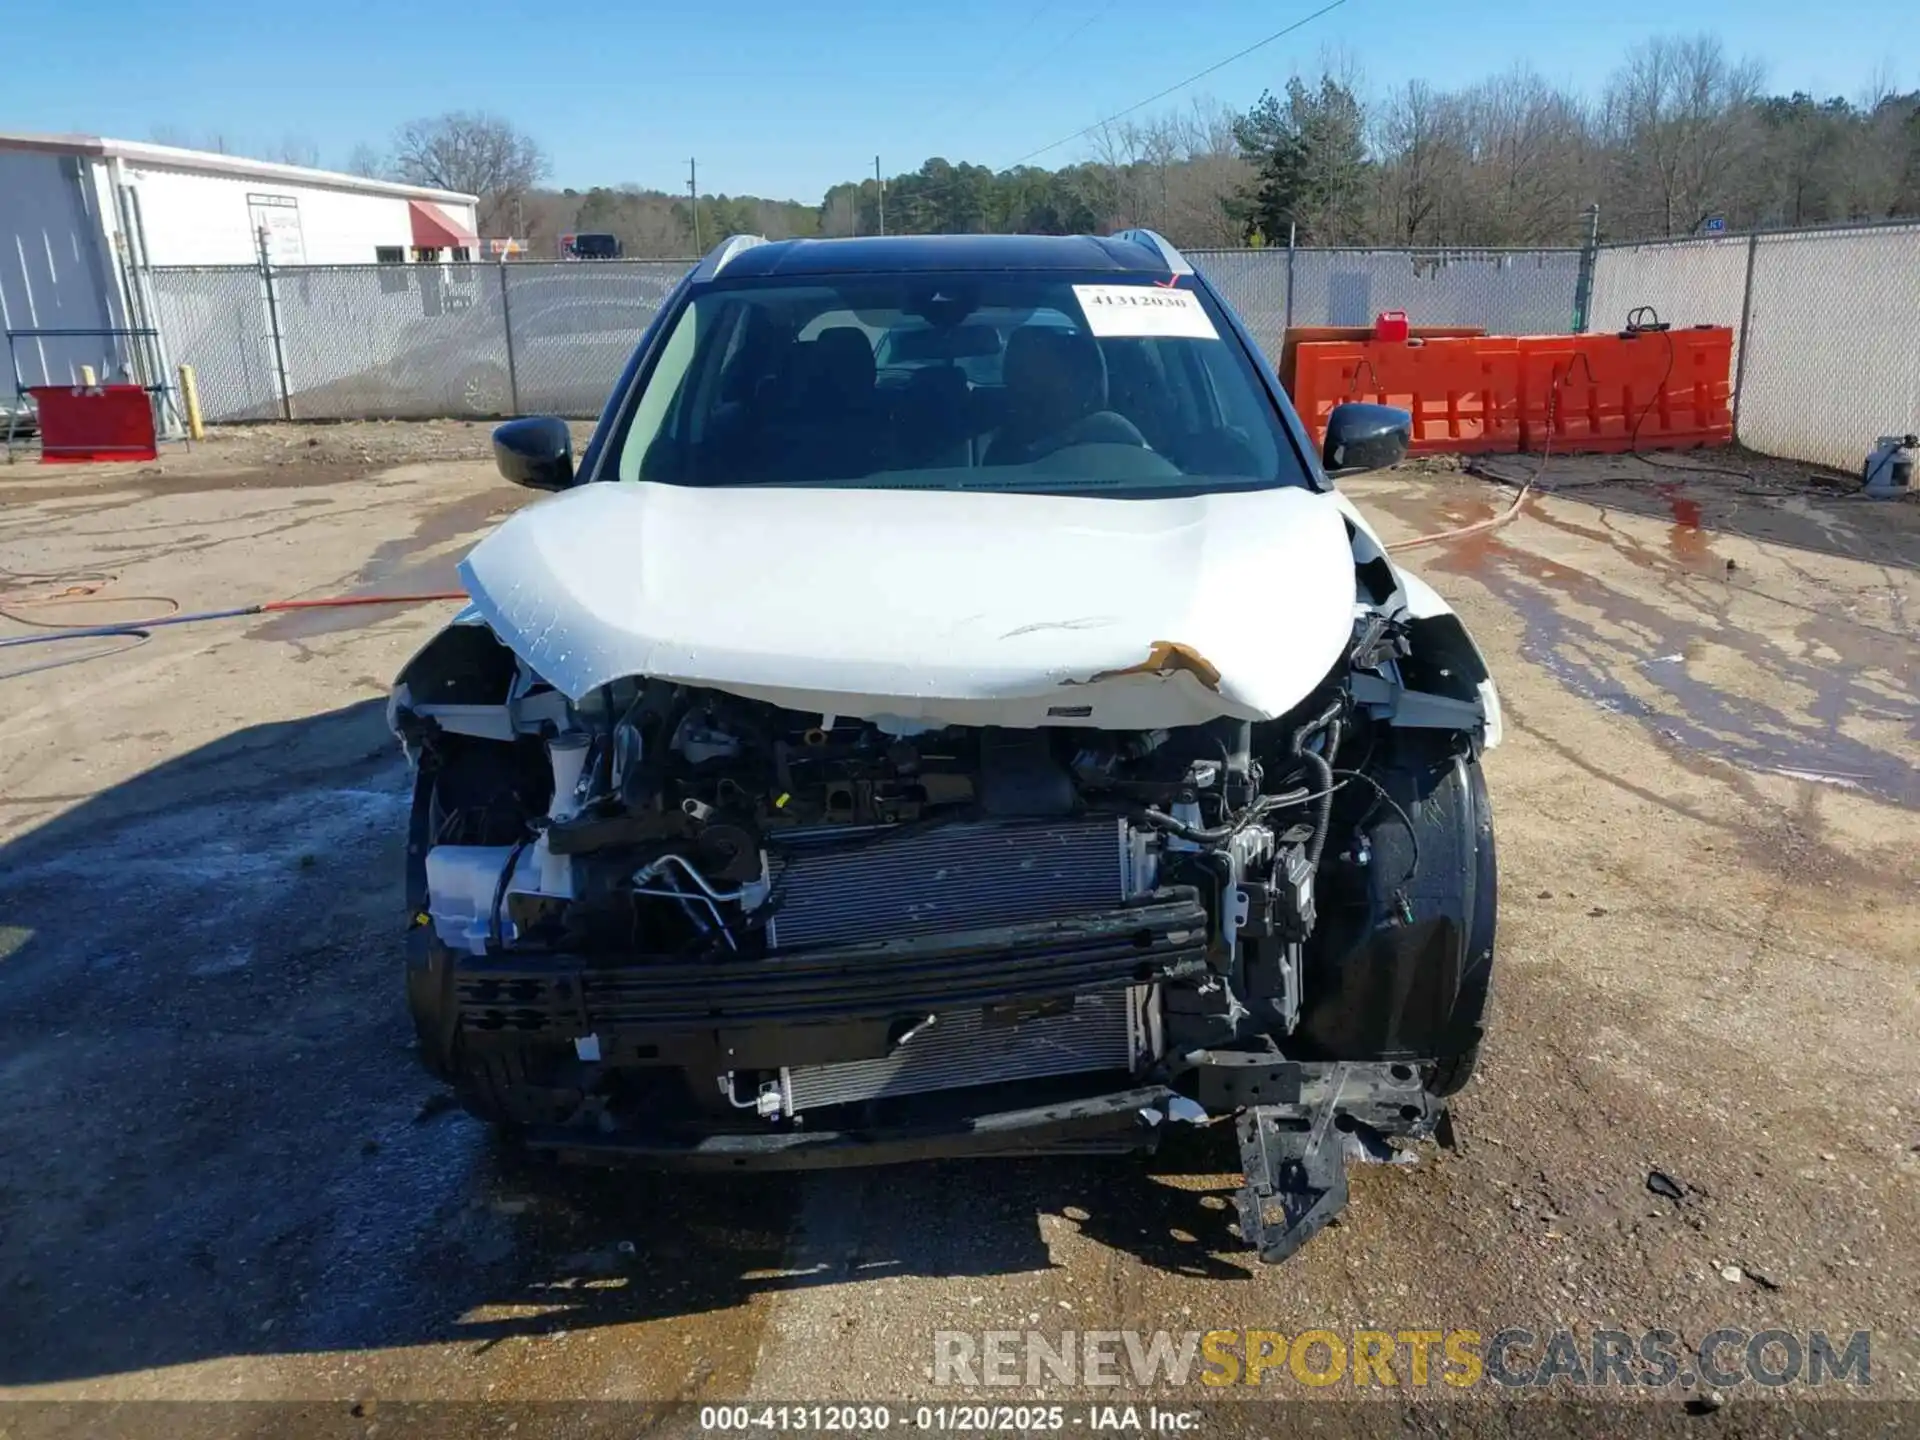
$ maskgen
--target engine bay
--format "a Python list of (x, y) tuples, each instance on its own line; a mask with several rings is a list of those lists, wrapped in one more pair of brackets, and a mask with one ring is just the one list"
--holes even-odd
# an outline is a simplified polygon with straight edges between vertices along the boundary
[[(1120, 878), (1107, 903), (1138, 897), (1166, 881), (1199, 886), (1234, 923), (1216, 926), (1230, 951), (1251, 899), (1240, 887), (1270, 888), (1277, 857), (1282, 878), (1310, 872), (1325, 821), (1315, 806), (1329, 795), (1343, 703), (1327, 703), (1282, 746), (1255, 753), (1254, 724), (1227, 719), (1180, 729), (1137, 732), (941, 727), (902, 737), (861, 719), (791, 712), (710, 690), (632, 680), (568, 707), (569, 726), (517, 741), (504, 807), (520, 811), (521, 833), (502, 846), (503, 776), (489, 775), (481, 793), (449, 776), (427, 861), (434, 926), (445, 943), (479, 955), (490, 945), (620, 953), (632, 960), (761, 955), (800, 943), (798, 926), (780, 927), (790, 881), (819, 868), (818, 855), (851, 847), (879, 857), (940, 829), (1001, 830), (1015, 847), (1022, 828), (1091, 821), (1111, 850)], [(1310, 886), (1290, 894), (1295, 928), (1310, 925)], [(983, 912), (947, 906), (946, 924), (978, 920)], [(807, 941), (841, 938), (807, 930)]]
[[(389, 719), (418, 767), (409, 855), (409, 998), (426, 1061), (456, 1084), (470, 1109), (566, 1153), (621, 1154), (679, 1165), (869, 1163), (931, 1155), (1139, 1149), (1143, 1126), (1235, 1115), (1254, 1207), (1269, 1193), (1334, 1193), (1289, 1171), (1309, 1117), (1322, 1170), (1346, 1135), (1426, 1135), (1442, 1095), (1472, 1070), (1490, 970), (1494, 866), (1477, 746), (1497, 721), (1496, 703), (1471, 650), (1376, 608), (1360, 610), (1340, 660), (1285, 714), (1140, 728), (950, 724), (795, 709), (708, 685), (626, 677), (569, 699), (480, 625), (452, 626), (396, 684)], [(1259, 1209), (1241, 1220), (1266, 1253), (1298, 1239), (1304, 1226)]]

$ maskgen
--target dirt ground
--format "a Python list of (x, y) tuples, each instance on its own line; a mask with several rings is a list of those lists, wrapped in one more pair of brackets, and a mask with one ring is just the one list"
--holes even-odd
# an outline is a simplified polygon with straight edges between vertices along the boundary
[[(1281, 1268), (1256, 1265), (1230, 1234), (1233, 1145), (1215, 1130), (1185, 1137), (1150, 1162), (1048, 1161), (707, 1181), (528, 1168), (457, 1110), (413, 1060), (399, 977), (401, 837), (409, 782), (381, 714), (393, 672), (456, 608), (446, 603), (221, 622), (0, 652), (0, 1398), (306, 1402), (227, 1425), (283, 1433), (416, 1400), (1018, 1399), (933, 1383), (934, 1331), (1041, 1330), (1672, 1329), (1690, 1345), (1716, 1327), (1872, 1332), (1872, 1410), (1876, 1434), (1920, 1426), (1920, 693), (1920, 504), (1873, 504), (1810, 483), (1799, 466), (1687, 475), (1625, 459), (1565, 459), (1510, 526), (1404, 557), (1460, 609), (1493, 664), (1505, 701), (1506, 742), (1489, 757), (1505, 891), (1492, 1031), (1479, 1079), (1454, 1105), (1455, 1144), (1406, 1167), (1356, 1169), (1347, 1215)], [(250, 428), (143, 467), (0, 469), (0, 635), (286, 597), (452, 587), (457, 557), (527, 496), (493, 475), (481, 425)], [(1493, 516), (1513, 487), (1432, 463), (1346, 486), (1391, 540)], [(1716, 1408), (1701, 1386), (1642, 1398), (1704, 1434), (1742, 1434), (1778, 1401), (1747, 1382)], [(1405, 1421), (1414, 1433), (1501, 1433), (1512, 1408), (1479, 1395)], [(1277, 1372), (1261, 1395), (1326, 1398)], [(84, 1429), (59, 1409), (33, 1412), (48, 1434)]]

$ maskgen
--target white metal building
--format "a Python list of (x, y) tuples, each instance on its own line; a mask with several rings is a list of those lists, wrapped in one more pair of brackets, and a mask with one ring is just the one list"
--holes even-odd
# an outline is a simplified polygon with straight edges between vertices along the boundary
[[(0, 329), (94, 330), (150, 326), (155, 307), (141, 272), (152, 266), (250, 264), (259, 261), (262, 242), (275, 266), (475, 259), (476, 197), (319, 170), (158, 145), (81, 135), (0, 134)], [(23, 383), (70, 383), (86, 363), (104, 378), (124, 374), (130, 347), (103, 338), (22, 339), (14, 348)], [(12, 376), (1, 379), (0, 405), (11, 399)]]

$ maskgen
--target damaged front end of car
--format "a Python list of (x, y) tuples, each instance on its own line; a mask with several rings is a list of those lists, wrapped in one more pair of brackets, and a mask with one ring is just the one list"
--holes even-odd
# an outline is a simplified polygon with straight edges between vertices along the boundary
[[(1346, 1157), (1392, 1158), (1391, 1139), (1429, 1135), (1477, 1054), (1492, 958), (1496, 884), (1491, 820), (1477, 758), (1499, 735), (1498, 701), (1479, 655), (1450, 611), (1390, 563), (1370, 531), (1337, 496), (1314, 496), (1345, 582), (1309, 616), (1245, 593), (1252, 625), (1186, 604), (1197, 638), (1085, 640), (1106, 626), (993, 617), (993, 634), (1051, 648), (1014, 674), (975, 664), (959, 626), (923, 635), (930, 681), (861, 659), (889, 653), (882, 620), (848, 613), (815, 641), (821, 660), (786, 668), (775, 623), (748, 637), (724, 614), (709, 635), (607, 622), (630, 597), (584, 592), (554, 537), (581, 534), (584, 507), (642, 503), (598, 485), (527, 511), (479, 548), (463, 570), (477, 603), (407, 665), (394, 688), (389, 719), (419, 769), (408, 846), (409, 996), (424, 1057), (475, 1112), (562, 1156), (711, 1168), (796, 1167), (1146, 1148), (1175, 1120), (1232, 1120), (1247, 1170), (1240, 1226), (1265, 1260), (1289, 1255), (1344, 1203)], [(822, 605), (820, 576), (787, 576), (790, 609)], [(1040, 531), (1063, 501), (1024, 496)], [(1098, 664), (1137, 643), (1138, 662)], [(1210, 545), (1211, 573), (1235, 565)], [(767, 591), (739, 615), (770, 612)]]

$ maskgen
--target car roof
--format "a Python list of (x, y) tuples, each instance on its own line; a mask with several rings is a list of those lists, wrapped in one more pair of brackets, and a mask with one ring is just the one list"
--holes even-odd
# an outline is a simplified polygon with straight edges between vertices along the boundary
[(1168, 271), (1167, 261), (1142, 242), (1116, 237), (1018, 235), (919, 235), (771, 241), (742, 250), (725, 261), (723, 278), (818, 276), (869, 273), (1032, 271), (1108, 272), (1164, 276)]

